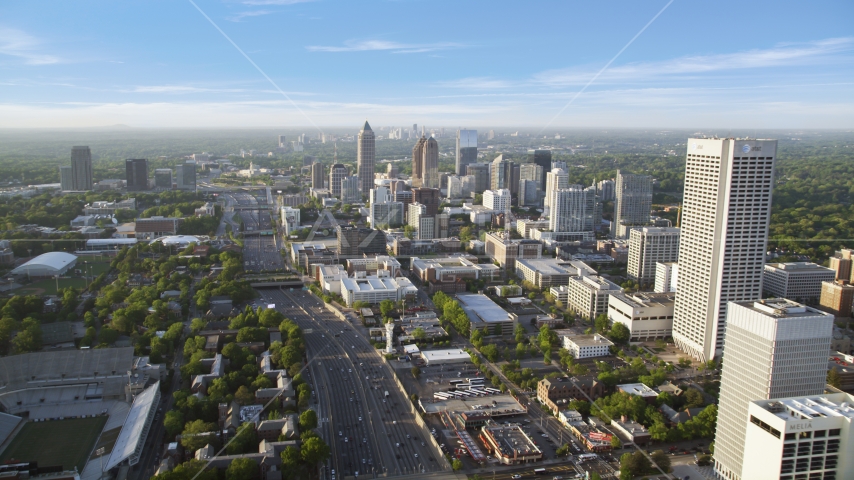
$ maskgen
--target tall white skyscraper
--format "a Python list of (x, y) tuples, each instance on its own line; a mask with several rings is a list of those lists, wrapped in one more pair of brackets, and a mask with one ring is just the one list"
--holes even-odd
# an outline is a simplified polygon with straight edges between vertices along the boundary
[(678, 228), (658, 227), (645, 227), (631, 230), (629, 237), (629, 246), (627, 274), (628, 278), (643, 285), (650, 286), (654, 285), (656, 277), (656, 263), (662, 263), (677, 262), (678, 256), (680, 233)]
[(373, 187), (374, 182), (375, 156), (375, 136), (367, 120), (358, 135), (357, 146), (357, 165), (360, 191), (366, 195)]
[(551, 204), (554, 191), (564, 188), (567, 188), (569, 184), (567, 171), (563, 169), (554, 169), (546, 174), (546, 185), (544, 205), (547, 207), (545, 213), (548, 213)]
[(596, 209), (596, 188), (585, 188), (580, 185), (568, 185), (570, 186), (553, 191), (552, 196), (549, 219), (549, 229), (553, 232), (593, 232), (596, 225), (595, 215)]
[[(715, 469), (720, 477), (731, 480), (752, 480), (742, 475), (749, 403), (753, 401), (766, 399), (820, 394), (824, 392), (827, 370), (827, 361), (832, 335), (834, 316), (785, 299), (772, 299), (761, 301), (729, 302), (727, 316), (728, 320), (715, 441)], [(680, 272), (680, 282), (683, 274), (687, 276), (690, 272)], [(762, 459), (750, 459), (755, 462)]]
[(615, 190), (614, 219), (614, 230), (611, 235), (617, 238), (627, 238), (632, 226), (644, 226), (649, 225), (652, 199), (652, 177), (644, 175), (624, 174), (618, 170), (616, 179)]
[(721, 354), (726, 330), (726, 311), (728, 302), (761, 299), (762, 280), (770, 217), (777, 140), (742, 140), (730, 139), (689, 139), (687, 155), (679, 253), (679, 273), (674, 311), (673, 339), (678, 347), (699, 360), (706, 361)]

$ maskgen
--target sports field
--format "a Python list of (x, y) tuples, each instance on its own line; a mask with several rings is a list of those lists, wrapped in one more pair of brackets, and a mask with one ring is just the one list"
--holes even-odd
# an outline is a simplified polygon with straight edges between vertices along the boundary
[(66, 471), (76, 466), (78, 471), (82, 472), (89, 454), (108, 419), (107, 415), (93, 418), (85, 418), (40, 422), (28, 422), (0, 457), (0, 463), (6, 463), (10, 460), (23, 461), (38, 461), (40, 467), (61, 465)]

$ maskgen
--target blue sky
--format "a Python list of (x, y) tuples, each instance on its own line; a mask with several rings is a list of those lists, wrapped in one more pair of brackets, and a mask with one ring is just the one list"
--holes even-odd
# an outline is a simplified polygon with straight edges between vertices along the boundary
[[(367, 117), (373, 125), (484, 126), (544, 128), (550, 132), (563, 127), (854, 128), (854, 2), (734, 1), (701, 2), (692, 0), (515, 2), (469, 1), (194, 0), (155, 1), (15, 1), (0, 3), (0, 127), (76, 127), (120, 124), (148, 127), (359, 126)], [(259, 67), (254, 67), (217, 27)], [(634, 40), (630, 42), (660, 11), (660, 15)]]

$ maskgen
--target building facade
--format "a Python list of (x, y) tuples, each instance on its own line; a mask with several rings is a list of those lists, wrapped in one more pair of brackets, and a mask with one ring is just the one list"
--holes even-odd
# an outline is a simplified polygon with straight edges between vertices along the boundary
[(625, 325), (630, 332), (630, 341), (645, 341), (668, 338), (672, 335), (673, 315), (675, 296), (673, 292), (661, 293), (639, 292), (634, 294), (624, 293), (614, 293), (608, 297), (608, 318), (611, 323), (619, 322)]
[(532, 163), (533, 164), (539, 166), (541, 173), (538, 179), (539, 181), (541, 190), (546, 190), (546, 179), (541, 175), (545, 172), (551, 171), (552, 167), (552, 152), (549, 150), (533, 150), (528, 152)]
[(597, 198), (595, 188), (585, 188), (580, 185), (570, 185), (565, 188), (552, 191), (552, 198), (550, 202), (549, 229), (553, 232), (593, 232), (598, 222), (595, 216)]
[(656, 274), (654, 291), (659, 293), (668, 292), (676, 292), (676, 288), (678, 280), (678, 263), (674, 262), (667, 263), (660, 263), (656, 264)]
[(314, 189), (320, 189), (324, 188), (324, 177), (323, 166), (321, 162), (316, 162), (311, 165), (311, 187)]
[(89, 146), (73, 146), (71, 154), (71, 178), (72, 190), (77, 191), (87, 191), (92, 190), (93, 184), (93, 174), (91, 152)]
[(678, 228), (656, 227), (641, 227), (630, 231), (629, 236), (627, 277), (643, 286), (651, 286), (655, 283), (657, 263), (667, 263), (676, 262), (678, 258), (680, 232)]
[(615, 185), (614, 224), (615, 231), (611, 234), (616, 238), (627, 238), (632, 227), (649, 225), (652, 199), (652, 177), (645, 175), (625, 174), (618, 170)]
[(457, 131), (456, 140), (456, 166), (455, 171), (458, 176), (467, 175), (467, 166), (476, 162), (477, 158), (478, 139), (476, 130), (471, 130), (461, 129)]
[(511, 192), (507, 189), (500, 189), (498, 190), (486, 190), (483, 194), (483, 206), (490, 210), (498, 212), (505, 212), (510, 210), (511, 204)]
[(833, 269), (828, 268), (809, 262), (793, 262), (789, 263), (765, 264), (763, 275), (763, 292), (766, 296), (790, 299), (803, 303), (814, 304), (820, 300), (823, 282), (834, 280), (836, 273)]
[(553, 199), (554, 192), (558, 190), (566, 188), (569, 186), (567, 170), (559, 169), (554, 169), (546, 173), (546, 185), (544, 193), (544, 206), (550, 211)]
[(492, 161), (490, 171), (490, 184), (489, 189), (493, 190), (506, 189), (513, 191), (511, 186), (514, 162), (510, 161), (504, 154), (501, 154)]
[(485, 237), (485, 252), (493, 261), (498, 262), (499, 266), (506, 268), (512, 272), (515, 268), (515, 261), (518, 259), (537, 259), (542, 257), (542, 243), (532, 240), (527, 240), (511, 239), (508, 232), (489, 232)]
[(126, 182), (128, 191), (141, 191), (148, 190), (148, 164), (147, 159), (126, 159)]
[(474, 187), (473, 194), (481, 193), (490, 188), (490, 164), (482, 163), (475, 163), (467, 165), (466, 170), (467, 175), (474, 177)]
[(344, 204), (358, 203), (361, 199), (361, 194), (359, 190), (360, 182), (360, 176), (346, 176), (341, 182), (341, 193), (340, 200)]
[(599, 315), (607, 313), (610, 294), (621, 293), (621, 288), (617, 285), (601, 276), (593, 275), (580, 275), (582, 276), (569, 278), (568, 289), (567, 308), (572, 310), (577, 314), (592, 321)]
[(60, 187), (62, 191), (69, 191), (73, 190), (72, 171), (72, 166), (59, 166), (60, 176)]
[(850, 318), (852, 311), (852, 302), (854, 302), (854, 285), (850, 285), (847, 281), (837, 280), (822, 282), (821, 286), (820, 305), (822, 309), (838, 317)]
[(341, 199), (342, 191), (341, 193), (342, 186), (342, 182), (347, 175), (347, 168), (342, 164), (339, 163), (333, 164), (330, 168), (329, 179), (329, 188), (332, 196), (335, 198)]
[(563, 337), (563, 347), (572, 354), (574, 359), (593, 358), (611, 355), (609, 348), (615, 344), (600, 334), (593, 334), (591, 335), (583, 335), (567, 336)]
[(173, 186), (173, 170), (166, 168), (162, 168), (160, 169), (155, 169), (154, 174), (155, 188), (159, 190), (171, 190)]
[(370, 208), (371, 225), (375, 228), (386, 225), (391, 228), (399, 227), (404, 224), (404, 204), (401, 202), (389, 202), (371, 203)]
[(336, 227), (338, 254), (340, 256), (361, 256), (365, 254), (385, 254), (387, 250), (386, 245), (386, 237), (384, 231), (373, 229), (339, 225)]
[(196, 190), (196, 164), (194, 163), (187, 162), (176, 166), (177, 189), (181, 190)]
[(367, 120), (358, 135), (357, 146), (358, 191), (366, 193), (373, 187), (374, 179), (375, 157), (375, 136)]

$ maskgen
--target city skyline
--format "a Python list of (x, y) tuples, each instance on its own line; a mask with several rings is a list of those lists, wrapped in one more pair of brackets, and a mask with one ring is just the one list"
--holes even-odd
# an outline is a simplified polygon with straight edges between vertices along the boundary
[[(0, 85), (0, 127), (86, 127), (124, 124), (136, 127), (343, 126), (371, 117), (377, 125), (441, 124), (459, 126), (487, 125), (550, 128), (579, 126), (737, 128), (850, 128), (854, 123), (850, 57), (854, 43), (847, 21), (854, 7), (846, 2), (826, 2), (804, 10), (785, 3), (719, 4), (718, 12), (737, 11), (740, 18), (763, 18), (745, 29), (742, 22), (717, 22), (715, 35), (693, 36), (697, 20), (710, 16), (707, 7), (686, 2), (608, 5), (543, 5), (516, 13), (512, 19), (519, 34), (495, 31), (491, 25), (507, 22), (507, 9), (495, 4), (435, 4), (434, 12), (453, 7), (454, 14), (428, 33), (403, 32), (395, 25), (423, 15), (423, 2), (394, 2), (375, 9), (317, 1), (248, 0), (229, 2), (164, 3), (159, 9), (138, 2), (110, 5), (54, 2), (49, 9), (21, 2), (0, 7), (5, 23), (0, 23)], [(178, 34), (162, 37), (155, 29), (125, 36), (131, 23), (155, 24)], [(105, 27), (81, 33), (76, 26), (94, 18)], [(459, 30), (455, 18), (478, 18)], [(561, 28), (568, 17), (576, 20), (572, 29)]]

